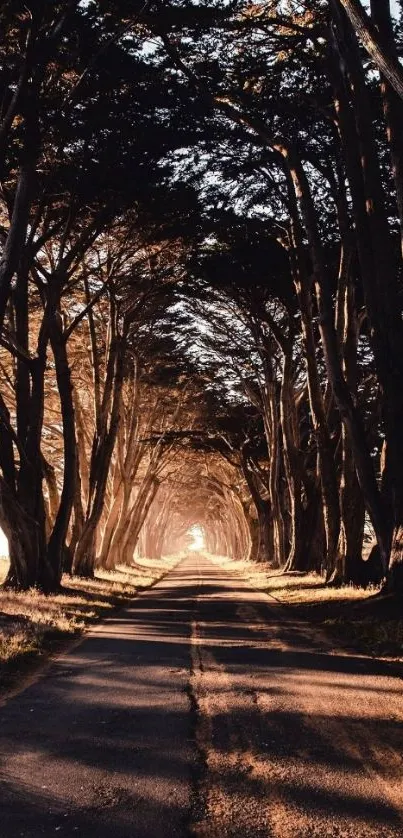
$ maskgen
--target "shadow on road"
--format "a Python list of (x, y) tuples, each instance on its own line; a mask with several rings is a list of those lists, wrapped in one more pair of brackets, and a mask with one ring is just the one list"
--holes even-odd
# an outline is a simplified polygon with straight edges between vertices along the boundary
[[(207, 761), (213, 749), (215, 763), (222, 766), (221, 785), (235, 801), (241, 782), (243, 795), (262, 809), (262, 802), (278, 801), (297, 816), (295, 837), (308, 835), (317, 817), (335, 823), (335, 831), (324, 832), (322, 837), (352, 834), (356, 838), (403, 835), (402, 823), (392, 801), (375, 785), (383, 762), (383, 784), (401, 782), (402, 765), (394, 757), (384, 762), (385, 752), (403, 753), (401, 685), (379, 662), (333, 652), (309, 628), (229, 574), (205, 562), (200, 563), (201, 583), (192, 557), (123, 612), (99, 626), (77, 648), (54, 663), (43, 677), (1, 708), (2, 838), (60, 835), (103, 836), (154, 838), (187, 835), (195, 800), (198, 759), (188, 696), (192, 632), (201, 648), (199, 682), (211, 689), (209, 741), (205, 743)], [(256, 823), (254, 835), (278, 835), (268, 816), (263, 825)], [(229, 822), (227, 835), (237, 834)]]

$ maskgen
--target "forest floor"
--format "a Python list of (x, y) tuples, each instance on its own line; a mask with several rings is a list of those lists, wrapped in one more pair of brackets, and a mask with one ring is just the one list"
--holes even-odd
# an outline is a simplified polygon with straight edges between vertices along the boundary
[[(171, 569), (179, 560), (180, 556), (173, 556), (160, 561), (144, 559), (133, 567), (119, 567), (113, 572), (98, 570), (93, 580), (64, 575), (62, 579), (62, 589), (60, 593), (47, 596), (34, 589), (24, 592), (16, 592), (0, 589), (0, 693), (12, 689), (25, 676), (35, 670), (46, 657), (65, 648), (80, 635), (85, 628), (113, 614), (116, 609), (128, 604), (139, 592), (150, 587)], [(0, 586), (6, 576), (9, 562), (0, 558)]]
[(343, 646), (394, 662), (403, 663), (403, 603), (392, 597), (380, 594), (379, 588), (373, 587), (364, 590), (350, 585), (339, 587), (327, 586), (323, 577), (315, 573), (299, 573), (283, 574), (256, 562), (236, 562), (220, 557), (220, 564), (224, 564), (247, 578), (256, 589), (264, 591), (277, 602), (290, 607), (297, 615), (309, 620)]

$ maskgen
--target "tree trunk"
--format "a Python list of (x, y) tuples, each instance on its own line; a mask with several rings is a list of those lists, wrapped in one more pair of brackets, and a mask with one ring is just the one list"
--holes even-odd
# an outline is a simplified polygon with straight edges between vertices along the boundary
[(35, 523), (27, 517), (25, 511), (19, 504), (5, 480), (0, 478), (0, 524), (8, 540), (10, 564), (4, 587), (15, 590), (26, 590), (37, 585), (38, 577), (39, 556), (37, 550), (38, 544), (35, 531)]
[(90, 473), (89, 504), (81, 538), (77, 546), (73, 564), (73, 572), (78, 575), (88, 577), (93, 577), (96, 558), (96, 546), (97, 528), (100, 522), (104, 506), (106, 488), (110, 465), (118, 431), (124, 372), (125, 341), (123, 336), (116, 339), (115, 354), (112, 358), (111, 365), (114, 370), (109, 369), (107, 375), (112, 380), (108, 390), (113, 393), (109, 425), (105, 424), (108, 412), (106, 406), (108, 402), (104, 393), (104, 400), (102, 430), (101, 438), (95, 437), (96, 443), (93, 448)]
[(67, 356), (66, 345), (63, 334), (60, 314), (56, 313), (52, 319), (50, 330), (50, 340), (55, 362), (56, 377), (58, 388), (61, 408), (63, 431), (64, 455), (63, 482), (61, 497), (56, 519), (48, 542), (47, 551), (48, 562), (53, 572), (53, 579), (51, 583), (57, 588), (60, 583), (62, 573), (66, 540), (75, 494), (75, 484), (77, 473), (77, 447), (75, 429), (75, 420), (70, 369)]
[(256, 511), (257, 521), (257, 539), (254, 539), (256, 551), (252, 559), (267, 562), (272, 561), (273, 554), (272, 547), (272, 518), (270, 504), (261, 495), (258, 488), (257, 479), (250, 461), (246, 454), (244, 449), (241, 449), (241, 468), (251, 496)]
[(292, 269), (301, 315), (302, 332), (307, 371), (308, 391), (314, 431), (318, 453), (323, 506), (323, 515), (326, 537), (326, 554), (323, 565), (328, 569), (334, 567), (340, 529), (340, 512), (337, 477), (335, 468), (333, 447), (329, 432), (316, 359), (316, 350), (313, 330), (311, 288), (311, 284), (307, 276), (301, 244), (303, 239), (300, 224), (294, 186), (289, 183), (291, 222)]
[(303, 541), (302, 527), (303, 516), (301, 468), (298, 439), (298, 421), (292, 381), (292, 347), (286, 347), (283, 356), (282, 383), (280, 405), (280, 411), (284, 453), (284, 462), (287, 481), (290, 507), (289, 512), (290, 523), (289, 538), (289, 552), (284, 566), (284, 570), (294, 570), (299, 569), (302, 561)]
[[(334, 73), (339, 123), (351, 191), (359, 257), (367, 311), (371, 328), (371, 338), (382, 401), (382, 409), (386, 443), (384, 482), (388, 515), (385, 540), (380, 544), (383, 566), (387, 565), (389, 543), (391, 543), (391, 586), (395, 585), (398, 573), (395, 567), (403, 561), (401, 534), (403, 521), (403, 435), (400, 431), (403, 426), (403, 336), (402, 309), (397, 278), (398, 272), (385, 210), (382, 182), (364, 74), (354, 37), (340, 19), (336, 18), (339, 36), (339, 49), (342, 55), (342, 69), (347, 68), (344, 85)], [(345, 91), (349, 90), (354, 111), (355, 126)]]
[(284, 331), (270, 314), (266, 313), (267, 322), (270, 328), (282, 354), (282, 370), (280, 400), (280, 423), (283, 445), (283, 456), (285, 475), (287, 481), (289, 505), (289, 526), (288, 537), (289, 543), (288, 554), (284, 566), (285, 570), (298, 569), (301, 559), (300, 553), (303, 547), (302, 532), (302, 516), (303, 512), (302, 499), (302, 481), (301, 477), (302, 467), (299, 449), (300, 445), (297, 410), (293, 385), (293, 336), (290, 337), (291, 326), (287, 337)]
[(368, 53), (373, 60), (380, 71), (387, 79), (400, 98), (403, 99), (403, 69), (399, 63), (395, 56), (394, 51), (390, 50), (390, 46), (375, 28), (359, 0), (335, 0), (337, 5), (341, 4), (345, 10), (360, 40)]
[(108, 515), (102, 539), (102, 543), (100, 555), (98, 559), (98, 566), (107, 569), (113, 569), (114, 565), (114, 559), (112, 549), (113, 540), (117, 529), (122, 512), (122, 507), (124, 494), (123, 479), (119, 485), (116, 494), (112, 501), (112, 506)]
[(138, 540), (141, 529), (148, 514), (159, 487), (158, 479), (153, 478), (150, 483), (149, 490), (144, 501), (136, 503), (132, 509), (132, 514), (130, 518), (130, 522), (121, 540), (119, 562), (128, 566), (132, 563), (134, 553)]
[(262, 520), (262, 533), (263, 539), (261, 549), (263, 548), (262, 559), (271, 562), (274, 566), (279, 567), (285, 563), (285, 546), (284, 525), (280, 486), (281, 472), (280, 466), (281, 462), (280, 447), (279, 413), (277, 393), (277, 383), (275, 379), (271, 355), (266, 350), (264, 354), (263, 363), (265, 378), (263, 393), (263, 416), (265, 433), (268, 450), (269, 468), (269, 485), (271, 528), (271, 533), (268, 528), (267, 519), (267, 507), (258, 510), (259, 521)]
[[(315, 279), (316, 294), (319, 314), (319, 326), (328, 377), (340, 415), (349, 437), (349, 444), (352, 449), (360, 485), (365, 497), (367, 506), (384, 549), (387, 550), (387, 545), (382, 541), (384, 534), (382, 529), (383, 523), (381, 500), (378, 489), (371, 456), (366, 443), (365, 432), (361, 418), (343, 373), (334, 319), (333, 304), (323, 257), (319, 232), (316, 221), (314, 207), (307, 178), (299, 161), (294, 154), (291, 162), (297, 193), (300, 197), (302, 210), (311, 250)], [(330, 565), (328, 571), (331, 577), (335, 568)], [(333, 556), (336, 563), (337, 551)]]

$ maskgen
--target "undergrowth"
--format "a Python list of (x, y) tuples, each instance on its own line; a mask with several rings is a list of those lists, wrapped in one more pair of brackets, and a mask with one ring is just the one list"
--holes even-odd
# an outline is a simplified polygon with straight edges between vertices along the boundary
[(284, 574), (261, 563), (250, 561), (233, 561), (224, 557), (219, 557), (219, 563), (245, 576), (253, 587), (268, 594), (272, 602), (294, 608), (295, 612), (315, 623), (338, 643), (348, 648), (352, 648), (363, 653), (396, 661), (403, 662), (403, 603), (392, 597), (380, 596), (380, 589), (376, 587), (365, 589), (349, 585), (335, 587), (326, 585), (324, 577), (316, 573), (300, 573)]

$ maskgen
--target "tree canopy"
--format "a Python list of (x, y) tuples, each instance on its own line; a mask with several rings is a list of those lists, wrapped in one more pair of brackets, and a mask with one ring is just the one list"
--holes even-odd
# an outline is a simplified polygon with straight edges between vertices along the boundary
[(236, 557), (251, 556), (285, 570), (318, 570), (334, 583), (364, 578), (362, 556), (369, 539), (375, 548), (366, 574), (396, 593), (403, 589), (403, 337), (402, 306), (403, 200), (401, 27), (387, 0), (373, 2), (369, 11), (357, 0), (320, 0), (309, 4), (268, 0), (112, 2), (3, 2), (0, 19), (0, 523), (10, 542), (9, 586), (57, 589), (64, 571), (90, 576), (97, 566), (113, 568), (117, 561), (133, 562), (140, 552), (156, 556), (186, 546), (193, 525), (202, 528), (208, 550)]

